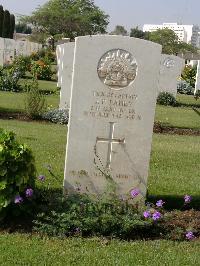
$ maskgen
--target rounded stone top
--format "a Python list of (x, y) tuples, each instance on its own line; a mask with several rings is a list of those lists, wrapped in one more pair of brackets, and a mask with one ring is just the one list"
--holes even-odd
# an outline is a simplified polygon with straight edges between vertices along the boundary
[(131, 53), (125, 50), (121, 49), (112, 49), (105, 53), (100, 59), (98, 63), (97, 70), (98, 75), (101, 81), (110, 88), (112, 89), (119, 90), (128, 86), (135, 80), (137, 74), (137, 70), (138, 68), (136, 60)]

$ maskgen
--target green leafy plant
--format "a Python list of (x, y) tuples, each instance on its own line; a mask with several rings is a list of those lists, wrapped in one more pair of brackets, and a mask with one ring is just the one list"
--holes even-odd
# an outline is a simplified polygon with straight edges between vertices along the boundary
[(194, 88), (188, 83), (184, 80), (182, 80), (178, 82), (177, 87), (177, 92), (181, 94), (192, 95), (194, 94)]
[(10, 66), (8, 67), (4, 67), (0, 69), (0, 90), (5, 91), (10, 91), (17, 92), (21, 90), (23, 90), (22, 89), (19, 84), (20, 74), (20, 70), (14, 66)]
[(68, 123), (69, 116), (69, 112), (68, 109), (53, 109), (55, 110), (50, 110), (42, 115), (42, 119), (43, 119), (53, 122), (53, 123), (66, 124)]
[(44, 59), (40, 59), (42, 60), (39, 60), (35, 62), (35, 61), (31, 63), (31, 73), (33, 76), (34, 77), (41, 80), (51, 80), (51, 78), (53, 74), (53, 71), (52, 73), (50, 62), (49, 63), (46, 59), (46, 62)]
[[(32, 196), (35, 183), (35, 178), (36, 172), (34, 158), (29, 148), (25, 145), (18, 143), (16, 140), (14, 133), (10, 132), (0, 129), (0, 218), (3, 218), (9, 211), (11, 207), (15, 209), (23, 202), (27, 204)], [(23, 204), (24, 208), (26, 207), (26, 204)]]
[(44, 95), (40, 92), (38, 82), (36, 79), (33, 79), (32, 82), (29, 82), (25, 84), (26, 95), (25, 102), (25, 111), (27, 116), (33, 119), (40, 118), (42, 114), (46, 111), (46, 106), (47, 108), (46, 101)]
[(176, 103), (176, 98), (171, 94), (167, 92), (161, 92), (158, 97), (157, 100), (157, 102), (158, 104), (168, 106), (168, 105), (172, 106), (176, 106), (177, 102)]
[(25, 76), (26, 72), (29, 71), (30, 67), (30, 65), (31, 61), (30, 56), (25, 56), (19, 55), (21, 56), (16, 57), (14, 61), (13, 62), (12, 66), (18, 71), (21, 78)]

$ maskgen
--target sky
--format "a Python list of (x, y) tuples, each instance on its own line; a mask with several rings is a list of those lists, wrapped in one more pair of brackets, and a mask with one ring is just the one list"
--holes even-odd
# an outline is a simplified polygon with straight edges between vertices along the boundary
[[(164, 22), (176, 22), (184, 24), (195, 24), (200, 25), (200, 0), (133, 0), (94, 0), (95, 4), (101, 8), (106, 14), (110, 15), (110, 23), (108, 28), (108, 32), (114, 29), (115, 25), (123, 25), (128, 31), (132, 28), (138, 26), (142, 28), (143, 24), (160, 24)], [(3, 5), (4, 9), (8, 9), (11, 13), (28, 15), (29, 14), (36, 9), (39, 5), (43, 5), (48, 0), (0, 0), (0, 4)]]

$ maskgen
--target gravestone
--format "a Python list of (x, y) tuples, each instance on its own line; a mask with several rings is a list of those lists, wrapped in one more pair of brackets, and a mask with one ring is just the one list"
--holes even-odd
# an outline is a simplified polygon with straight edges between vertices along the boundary
[[(60, 82), (61, 80), (60, 88), (61, 86), (60, 95), (60, 101), (59, 108), (62, 109), (68, 109), (70, 106), (71, 91), (72, 75), (73, 69), (74, 49), (74, 44), (73, 42), (69, 42), (71, 43), (62, 44), (62, 60), (60, 60), (62, 65), (61, 71), (61, 77)], [(61, 66), (60, 67), (57, 68), (60, 68)]]
[(158, 93), (163, 92), (167, 92), (173, 94), (176, 98), (177, 92), (177, 85), (178, 77), (180, 77), (185, 64), (184, 59), (181, 58), (173, 55), (162, 54), (161, 56), (160, 73), (159, 78)]
[(152, 137), (154, 117), (157, 93), (157, 83), (159, 74), (161, 50), (161, 46), (151, 42), (133, 38), (120, 36), (107, 36), (88, 36), (76, 38), (73, 72), (71, 104), (65, 167), (64, 189), (66, 193), (73, 193), (77, 191), (99, 194), (104, 193), (109, 187), (115, 190), (116, 194), (123, 195), (128, 195), (132, 189), (136, 188), (141, 190), (141, 196), (145, 197), (146, 193), (147, 179)]
[(27, 55), (26, 50), (26, 42), (24, 41), (16, 41), (16, 55), (18, 56), (22, 55), (23, 56)]
[(197, 70), (196, 77), (195, 86), (194, 95), (198, 94), (196, 93), (200, 91), (200, 62), (198, 59), (197, 66)]
[(61, 87), (63, 75), (63, 60), (64, 48), (63, 44), (56, 46), (56, 50), (57, 64), (57, 87)]
[(11, 64), (13, 62), (15, 55), (15, 40), (11, 39), (10, 39), (5, 38), (4, 41), (4, 64)]
[(4, 64), (4, 38), (0, 38), (0, 66), (3, 66)]

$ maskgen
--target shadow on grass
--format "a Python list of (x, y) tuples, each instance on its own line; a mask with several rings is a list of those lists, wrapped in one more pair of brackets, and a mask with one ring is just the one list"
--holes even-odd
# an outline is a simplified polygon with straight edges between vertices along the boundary
[(200, 110), (199, 112), (196, 108), (192, 108), (194, 111), (195, 112), (200, 116)]
[(200, 210), (200, 195), (198, 196), (194, 196), (190, 195), (192, 198), (191, 202), (187, 204), (184, 204), (184, 196), (170, 195), (155, 195), (157, 196), (152, 195), (148, 195), (147, 198), (147, 202), (153, 203), (155, 204), (157, 200), (158, 200), (162, 199), (165, 203), (164, 208), (167, 210), (176, 210), (174, 209), (181, 210), (185, 210), (189, 209)]

